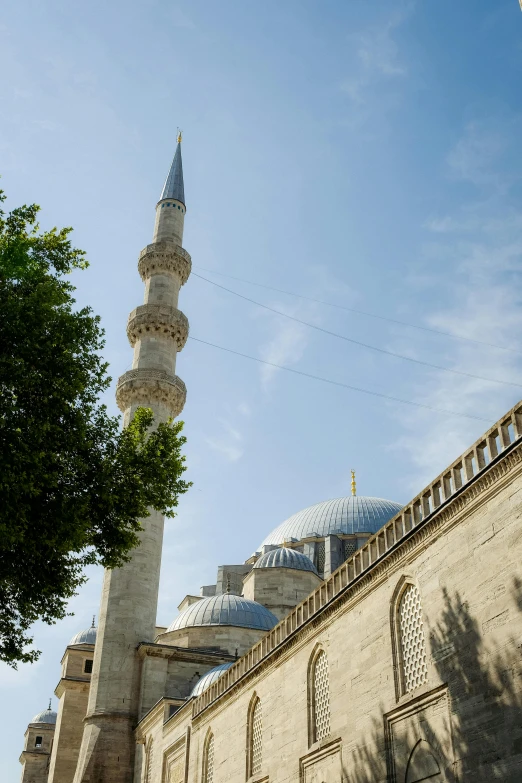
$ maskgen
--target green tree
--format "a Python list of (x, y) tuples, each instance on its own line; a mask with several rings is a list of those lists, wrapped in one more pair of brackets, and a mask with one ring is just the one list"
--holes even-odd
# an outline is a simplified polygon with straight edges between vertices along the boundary
[[(152, 431), (153, 411), (141, 407), (128, 427), (121, 431), (118, 418), (109, 416), (98, 397), (112, 382), (100, 354), (105, 342), (100, 320), (89, 308), (75, 308), (74, 286), (64, 278), (70, 271), (87, 267), (84, 252), (71, 247), (69, 228), (40, 232), (37, 222), (38, 205), (22, 206), (8, 214), (0, 208), (0, 659), (10, 664), (37, 660), (39, 652), (31, 647), (33, 640), (27, 631), (37, 618), (51, 624), (65, 616), (67, 602), (85, 580), (84, 566), (97, 563), (109, 568), (120, 567), (139, 543), (140, 518), (148, 517), (150, 507), (172, 518), (179, 496), (191, 486), (181, 478), (186, 468), (181, 449), (186, 440), (181, 434), (183, 422), (162, 423)], [(0, 206), (6, 197), (0, 190)]]

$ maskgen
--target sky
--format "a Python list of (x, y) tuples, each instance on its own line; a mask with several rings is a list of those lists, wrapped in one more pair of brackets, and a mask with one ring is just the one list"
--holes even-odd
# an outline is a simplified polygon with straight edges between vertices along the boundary
[[(0, 21), (0, 170), (9, 208), (34, 201), (42, 206), (41, 227), (72, 226), (75, 245), (86, 250), (91, 267), (74, 275), (77, 301), (101, 315), (113, 385), (104, 400), (115, 415), (114, 382), (133, 362), (125, 331), (128, 313), (144, 299), (137, 268), (138, 253), (152, 238), (155, 206), (174, 153), (177, 127), (182, 127), (186, 204), (184, 247), (192, 254), (193, 274), (181, 292), (179, 305), (190, 321), (190, 336), (255, 358), (250, 360), (191, 339), (178, 357), (177, 372), (189, 389), (184, 412), (188, 477), (195, 485), (181, 501), (177, 518), (166, 523), (158, 622), (170, 624), (184, 595), (214, 582), (218, 564), (244, 562), (272, 529), (301, 508), (350, 493), (350, 468), (356, 469), (358, 493), (407, 502), (522, 397), (522, 210), (522, 15), (517, 0), (394, 0), (264, 0), (100, 2), (5, 0)], [(59, 680), (60, 659), (70, 638), (98, 613), (102, 573), (92, 568), (86, 585), (70, 605), (71, 616), (54, 626), (36, 625), (33, 632), (41, 660), (16, 671), (0, 665), (4, 725), (0, 739), (0, 779), (18, 781), (24, 730), (34, 714), (46, 707)], [(256, 358), (346, 385), (338, 386), (255, 362)], [(229, 291), (273, 308), (268, 310)]]

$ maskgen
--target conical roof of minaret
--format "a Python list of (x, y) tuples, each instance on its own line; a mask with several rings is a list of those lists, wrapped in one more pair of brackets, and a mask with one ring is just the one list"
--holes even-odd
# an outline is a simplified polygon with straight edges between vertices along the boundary
[(181, 138), (179, 137), (174, 157), (162, 193), (160, 200), (167, 199), (176, 199), (185, 205), (184, 187), (181, 148)]

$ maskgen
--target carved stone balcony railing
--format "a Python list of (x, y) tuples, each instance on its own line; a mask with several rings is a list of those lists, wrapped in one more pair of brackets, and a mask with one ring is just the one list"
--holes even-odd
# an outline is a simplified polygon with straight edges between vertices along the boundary
[(481, 480), (487, 484), (490, 469), (494, 472), (496, 463), (503, 460), (504, 455), (517, 450), (522, 442), (522, 403), (518, 403), (471, 447), (375, 534), (326, 580), (313, 591), (307, 599), (297, 606), (215, 682), (192, 702), (192, 716), (196, 717), (259, 665), (261, 661), (293, 637), (296, 632), (341, 595), (355, 587), (362, 577), (391, 555), (395, 549), (447, 508), (459, 504), (458, 497)]
[(179, 309), (162, 304), (146, 304), (137, 307), (130, 313), (127, 326), (127, 334), (131, 347), (144, 336), (149, 336), (175, 340), (177, 352), (182, 350), (187, 340), (189, 329), (188, 319)]
[(162, 240), (146, 246), (140, 253), (138, 264), (138, 271), (144, 282), (154, 274), (170, 274), (179, 278), (181, 286), (186, 283), (190, 274), (192, 265), (190, 254), (179, 245), (172, 241), (168, 240)]
[(178, 416), (183, 409), (186, 398), (186, 387), (184, 383), (179, 377), (160, 370), (142, 368), (131, 370), (125, 373), (117, 380), (116, 399), (119, 408), (123, 412), (132, 405), (139, 405), (148, 406), (155, 403), (163, 404), (170, 409), (173, 417)]

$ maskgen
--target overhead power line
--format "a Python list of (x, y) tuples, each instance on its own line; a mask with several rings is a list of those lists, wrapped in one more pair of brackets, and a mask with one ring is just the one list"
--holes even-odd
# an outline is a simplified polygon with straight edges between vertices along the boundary
[(412, 323), (399, 320), (354, 308), (300, 294), (246, 279), (203, 267), (198, 265), (194, 268), (261, 288), (316, 303), (364, 316), (406, 327), (411, 328), (461, 341), (470, 342), (475, 344), (522, 355), (522, 351), (513, 348), (475, 339)]
[(191, 273), (195, 276), (204, 281), (233, 295), (283, 317), (323, 333), (370, 350), (433, 369), (486, 382), (515, 387), (522, 388), (522, 384), (480, 376), (463, 371), (438, 365), (414, 358), (356, 340), (295, 317), (252, 299), (196, 273)]
[(298, 375), (304, 377), (357, 392), (381, 398), (386, 400), (430, 410), (435, 412), (453, 416), (481, 421), (489, 423), (489, 420), (479, 416), (434, 407), (426, 404), (404, 399), (337, 381), (264, 360), (247, 354), (191, 336), (188, 338), (197, 342), (252, 361)]

